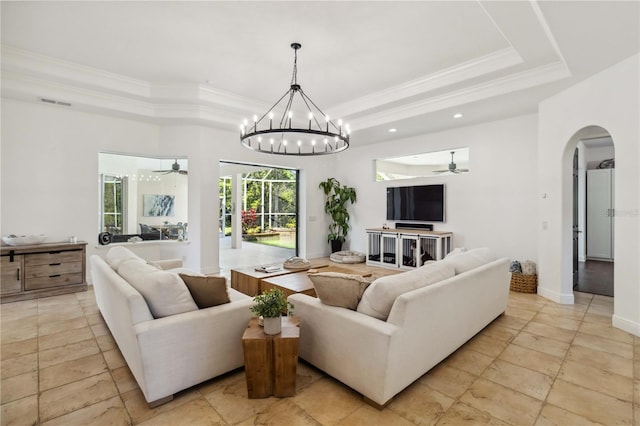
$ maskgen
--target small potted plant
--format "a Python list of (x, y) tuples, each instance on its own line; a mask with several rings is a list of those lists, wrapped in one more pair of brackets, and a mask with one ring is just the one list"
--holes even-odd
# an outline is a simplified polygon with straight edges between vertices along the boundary
[(273, 288), (253, 298), (254, 304), (251, 308), (252, 312), (259, 317), (263, 317), (265, 333), (271, 335), (279, 334), (281, 331), (281, 315), (287, 311), (291, 312), (294, 306), (287, 301), (282, 290)]

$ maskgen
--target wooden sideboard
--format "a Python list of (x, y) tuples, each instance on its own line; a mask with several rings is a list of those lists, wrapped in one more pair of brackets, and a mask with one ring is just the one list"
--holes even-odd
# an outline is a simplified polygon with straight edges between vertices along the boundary
[(0, 302), (4, 303), (87, 290), (86, 276), (86, 241), (77, 243), (53, 243), (18, 246), (1, 246), (1, 261)]

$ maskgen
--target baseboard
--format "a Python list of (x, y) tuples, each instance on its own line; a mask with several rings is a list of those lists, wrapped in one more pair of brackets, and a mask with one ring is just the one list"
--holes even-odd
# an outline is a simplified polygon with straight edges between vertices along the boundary
[(617, 328), (621, 329), (636, 336), (640, 336), (640, 323), (631, 321), (614, 314), (612, 318), (612, 325)]
[(557, 303), (564, 304), (575, 304), (573, 292), (569, 294), (564, 294), (556, 292), (540, 286), (537, 286), (537, 293), (541, 296), (551, 300)]

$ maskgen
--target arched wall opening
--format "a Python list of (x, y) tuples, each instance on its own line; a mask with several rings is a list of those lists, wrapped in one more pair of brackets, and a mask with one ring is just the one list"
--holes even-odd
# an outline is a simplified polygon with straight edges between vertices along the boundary
[[(615, 143), (607, 129), (595, 125), (584, 127), (573, 134), (566, 144), (562, 157), (562, 180), (563, 184), (562, 213), (562, 248), (561, 252), (565, 255), (562, 260), (562, 280), (561, 293), (568, 294), (575, 290), (578, 283), (582, 278), (582, 289), (586, 288), (588, 292), (613, 296), (615, 292), (615, 270), (613, 274), (613, 293), (608, 288), (604, 293), (600, 287), (595, 290), (585, 284), (585, 277), (578, 276), (579, 263), (586, 261), (586, 256), (603, 258), (606, 256), (587, 252), (585, 238), (587, 234), (586, 190), (587, 158), (585, 158), (586, 146), (592, 141), (610, 140), (614, 145), (607, 152), (614, 152)], [(603, 208), (598, 217), (592, 217), (591, 223), (597, 219), (610, 220), (611, 227), (609, 235), (611, 252), (610, 257), (612, 261), (616, 242), (613, 229), (615, 222), (613, 217), (615, 209), (615, 205), (608, 208)], [(576, 150), (580, 146), (581, 154), (577, 165), (575, 162)], [(613, 186), (610, 193), (612, 196), (615, 192)], [(612, 179), (612, 186), (616, 184), (614, 179)], [(615, 204), (615, 196), (611, 199)], [(579, 174), (574, 177), (575, 173)]]

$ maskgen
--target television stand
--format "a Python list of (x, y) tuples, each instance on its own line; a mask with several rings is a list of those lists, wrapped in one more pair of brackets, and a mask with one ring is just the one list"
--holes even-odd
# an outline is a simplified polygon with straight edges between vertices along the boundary
[(367, 250), (366, 261), (367, 265), (406, 269), (413, 269), (421, 266), (431, 260), (442, 260), (452, 249), (452, 232), (430, 231), (418, 229), (393, 229), (373, 228), (367, 230)]

